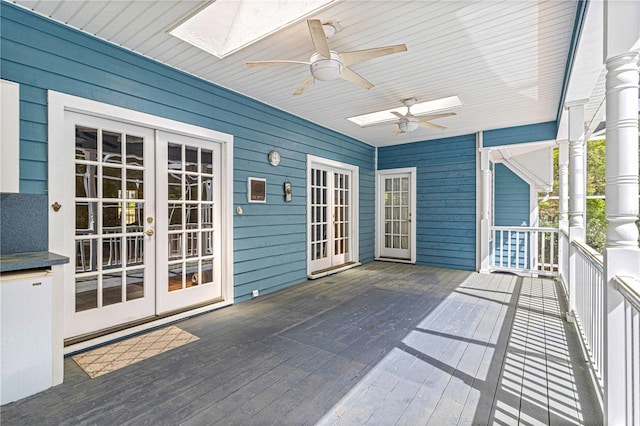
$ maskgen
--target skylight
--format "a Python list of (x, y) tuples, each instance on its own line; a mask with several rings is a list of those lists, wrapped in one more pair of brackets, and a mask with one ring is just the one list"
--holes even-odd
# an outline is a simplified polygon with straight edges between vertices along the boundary
[(275, 1), (253, 0), (217, 0), (169, 32), (170, 34), (183, 40), (220, 58), (227, 56), (267, 36), (272, 33), (306, 17), (336, 0), (283, 0)]
[[(456, 95), (445, 98), (414, 104), (411, 108), (411, 113), (416, 116), (439, 112), (449, 109), (462, 106), (463, 105), (459, 97)], [(399, 119), (391, 113), (394, 111), (404, 115), (407, 111), (407, 108), (403, 106), (382, 111), (375, 112), (352, 117), (346, 119), (362, 127), (368, 126), (381, 123), (394, 121)]]

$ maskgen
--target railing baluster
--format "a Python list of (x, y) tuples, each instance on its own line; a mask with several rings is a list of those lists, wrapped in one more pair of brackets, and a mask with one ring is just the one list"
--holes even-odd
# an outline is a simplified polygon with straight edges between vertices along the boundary
[[(490, 267), (494, 270), (505, 270), (530, 274), (555, 276), (559, 274), (556, 245), (559, 241), (558, 229), (551, 228), (507, 227), (493, 226), (490, 230), (492, 237), (490, 244)], [(548, 243), (552, 246), (547, 247)]]
[(520, 268), (520, 232), (515, 232), (516, 240), (515, 259), (515, 263), (514, 267), (516, 268)]

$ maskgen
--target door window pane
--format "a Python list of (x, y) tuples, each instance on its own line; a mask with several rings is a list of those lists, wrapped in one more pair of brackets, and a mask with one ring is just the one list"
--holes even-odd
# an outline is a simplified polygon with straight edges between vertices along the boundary
[(213, 155), (212, 151), (204, 149), (202, 149), (201, 152), (201, 163), (202, 173), (211, 175), (212, 173), (213, 175)]
[(88, 161), (97, 161), (97, 129), (90, 128), (86, 127), (76, 126), (76, 147), (75, 151), (76, 155), (76, 159)]
[(121, 245), (122, 237), (110, 237), (107, 235), (105, 235), (102, 240), (102, 246), (103, 250), (102, 257), (102, 269), (109, 269), (118, 268), (121, 264)]
[(198, 268), (198, 260), (186, 262), (186, 279), (185, 283), (186, 287), (190, 287), (199, 285), (201, 281)]
[(183, 273), (182, 262), (177, 264), (169, 265), (168, 272), (168, 288), (169, 292), (179, 290), (183, 288)]
[(122, 156), (122, 135), (118, 133), (103, 131), (102, 136), (102, 157), (104, 163), (108, 163), (121, 164)]
[(122, 302), (122, 273), (113, 273), (111, 274), (103, 274), (102, 279), (103, 290), (102, 292), (103, 296), (103, 301), (102, 305), (106, 306)]
[(144, 164), (143, 156), (144, 150), (144, 139), (141, 137), (127, 135), (126, 142), (126, 163), (129, 165), (143, 166)]
[(105, 198), (112, 198), (110, 199), (119, 198), (122, 196), (122, 169), (118, 168), (108, 167), (103, 167), (103, 192), (102, 197)]
[(98, 276), (93, 276), (89, 277), (76, 278), (75, 296), (75, 312), (79, 312), (91, 309), (94, 309), (98, 307), (98, 299), (97, 295), (98, 283)]
[(97, 167), (93, 165), (76, 164), (76, 176), (75, 180), (76, 184), (76, 197), (83, 198), (97, 198)]
[(143, 298), (144, 296), (144, 269), (133, 270), (127, 271), (126, 276), (126, 300), (128, 301)]
[(168, 143), (168, 170), (182, 171), (182, 146), (180, 145)]
[(138, 170), (126, 169), (126, 198), (131, 199), (144, 199), (144, 175), (142, 170)]
[(185, 165), (185, 171), (192, 172), (198, 172), (198, 149), (194, 147), (190, 147), (186, 146), (185, 149), (185, 158), (186, 156)]
[(135, 236), (130, 236), (126, 237), (127, 244), (126, 249), (127, 262), (127, 266), (131, 266), (140, 265), (144, 264), (144, 235), (137, 235)]

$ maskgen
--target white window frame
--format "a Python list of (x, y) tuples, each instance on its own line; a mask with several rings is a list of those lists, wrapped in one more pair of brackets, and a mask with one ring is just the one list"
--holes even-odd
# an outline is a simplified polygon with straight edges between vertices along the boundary
[[(312, 279), (319, 278), (328, 275), (346, 270), (360, 265), (359, 258), (359, 166), (357, 166), (308, 154), (307, 155), (307, 178), (306, 189), (307, 199), (306, 203), (307, 221), (307, 237), (306, 250), (307, 276)], [(310, 203), (311, 197), (311, 171), (314, 166), (323, 166), (351, 171), (351, 186), (349, 203), (351, 204), (350, 212), (351, 258), (350, 262), (355, 263), (321, 273), (311, 274), (311, 261), (310, 257), (311, 235), (311, 207)]]

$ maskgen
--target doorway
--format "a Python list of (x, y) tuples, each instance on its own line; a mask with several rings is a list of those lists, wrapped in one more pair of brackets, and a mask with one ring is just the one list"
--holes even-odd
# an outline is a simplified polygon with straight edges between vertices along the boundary
[(232, 150), (232, 138), (228, 135), (71, 96), (50, 93), (50, 114), (61, 116), (63, 125), (51, 126), (49, 192), (50, 202), (64, 206), (50, 213), (50, 246), (53, 251), (69, 257), (73, 260), (62, 268), (62, 284), (64, 295), (64, 339), (75, 339), (151, 322), (176, 313), (204, 307), (212, 309), (233, 303), (232, 264), (232, 215), (225, 212), (232, 202), (232, 158), (226, 157)]
[(415, 263), (416, 257), (416, 168), (406, 168), (377, 171), (377, 212), (377, 232), (376, 259), (381, 260)]
[(317, 278), (358, 264), (358, 167), (312, 156), (308, 156), (307, 166), (308, 198), (308, 275), (312, 278)]

